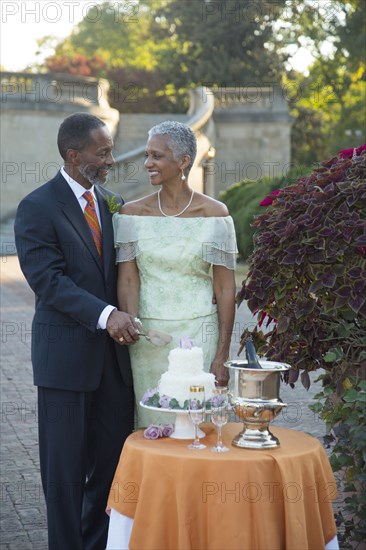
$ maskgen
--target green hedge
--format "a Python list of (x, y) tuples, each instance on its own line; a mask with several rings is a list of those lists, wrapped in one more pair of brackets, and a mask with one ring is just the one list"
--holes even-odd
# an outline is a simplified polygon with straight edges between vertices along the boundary
[(272, 178), (266, 177), (256, 181), (250, 180), (243, 180), (230, 186), (228, 189), (220, 194), (220, 200), (226, 204), (234, 221), (236, 232), (240, 261), (246, 261), (253, 249), (253, 235), (254, 231), (251, 225), (255, 216), (259, 214), (264, 207), (260, 207), (259, 204), (271, 191), (296, 183), (298, 178), (305, 176), (311, 172), (311, 168), (307, 167), (297, 167), (292, 169), (285, 175)]

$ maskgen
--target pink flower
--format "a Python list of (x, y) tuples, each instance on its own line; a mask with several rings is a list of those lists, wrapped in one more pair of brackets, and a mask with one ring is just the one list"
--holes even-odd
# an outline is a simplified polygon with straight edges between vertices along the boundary
[(364, 144), (357, 148), (352, 148), (343, 150), (339, 152), (339, 156), (342, 158), (351, 158), (354, 156), (358, 156), (360, 155), (362, 151), (366, 149), (366, 144)]
[(169, 408), (170, 398), (169, 396), (163, 395), (159, 398), (159, 404), (161, 408), (167, 409)]
[(211, 403), (213, 408), (217, 408), (222, 406), (226, 403), (226, 399), (224, 395), (217, 394), (219, 395), (214, 395), (211, 399)]
[(259, 206), (266, 206), (271, 205), (276, 198), (276, 196), (280, 194), (281, 190), (279, 189), (273, 191), (259, 203)]
[(183, 349), (190, 349), (193, 347), (193, 343), (192, 341), (189, 337), (185, 336), (184, 335), (181, 339), (180, 337), (179, 347)]
[(158, 425), (150, 424), (144, 431), (144, 437), (148, 439), (156, 439), (162, 436), (162, 430), (160, 426)]
[(144, 430), (144, 437), (148, 439), (157, 439), (163, 437), (170, 437), (170, 436), (174, 431), (174, 425), (170, 424), (157, 425), (151, 424)]
[(258, 322), (258, 326), (261, 327), (266, 317), (266, 313), (263, 311), (262, 310), (260, 318)]
[(148, 389), (144, 394), (141, 400), (141, 401), (144, 405), (149, 399), (150, 398), (158, 391), (156, 387), (155, 389)]
[(170, 437), (170, 436), (174, 431), (174, 425), (172, 424), (163, 424), (161, 430), (162, 428), (162, 437)]

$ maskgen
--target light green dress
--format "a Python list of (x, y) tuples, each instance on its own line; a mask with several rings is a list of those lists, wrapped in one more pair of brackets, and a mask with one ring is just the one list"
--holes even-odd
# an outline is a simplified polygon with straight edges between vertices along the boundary
[(113, 219), (117, 262), (128, 261), (135, 258), (139, 269), (140, 281), (139, 317), (145, 330), (155, 329), (165, 331), (174, 337), (166, 347), (156, 347), (143, 338), (129, 348), (130, 352), (137, 408), (136, 427), (143, 427), (153, 423), (170, 423), (175, 421), (171, 414), (159, 413), (142, 408), (139, 403), (146, 390), (156, 388), (161, 375), (168, 369), (168, 352), (178, 346), (181, 337), (188, 336), (195, 345), (203, 348), (205, 370), (209, 371), (216, 352), (218, 339), (218, 327), (217, 306), (213, 304), (212, 264), (223, 265), (230, 269), (235, 270), (237, 250), (234, 226), (232, 217), (205, 217), (191, 218), (140, 216), (114, 214)]

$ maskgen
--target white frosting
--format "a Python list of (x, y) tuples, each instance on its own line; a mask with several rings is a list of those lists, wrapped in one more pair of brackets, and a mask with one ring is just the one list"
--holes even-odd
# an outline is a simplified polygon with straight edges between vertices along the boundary
[(160, 396), (165, 395), (177, 399), (182, 408), (185, 400), (189, 399), (190, 386), (195, 385), (200, 385), (204, 386), (206, 399), (211, 395), (215, 385), (215, 375), (205, 372), (203, 368), (203, 353), (201, 348), (193, 346), (191, 349), (176, 348), (170, 351), (168, 358), (169, 363), (167, 372), (163, 373), (159, 382), (158, 389)]

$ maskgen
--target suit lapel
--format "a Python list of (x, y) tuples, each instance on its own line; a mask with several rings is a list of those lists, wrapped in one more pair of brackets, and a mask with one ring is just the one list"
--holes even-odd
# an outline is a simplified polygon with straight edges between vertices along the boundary
[(64, 214), (77, 232), (97, 264), (99, 269), (103, 271), (98, 253), (88, 224), (77, 200), (73, 192), (61, 174), (59, 178), (56, 182), (56, 193), (58, 201), (62, 204), (62, 209)]
[(98, 187), (95, 187), (95, 191), (97, 196), (100, 216), (101, 220), (102, 228), (103, 256), (104, 269), (105, 277), (108, 278), (108, 271), (111, 264), (112, 255), (114, 254), (114, 239), (112, 222), (111, 218), (111, 214), (108, 209), (108, 206), (104, 195)]

